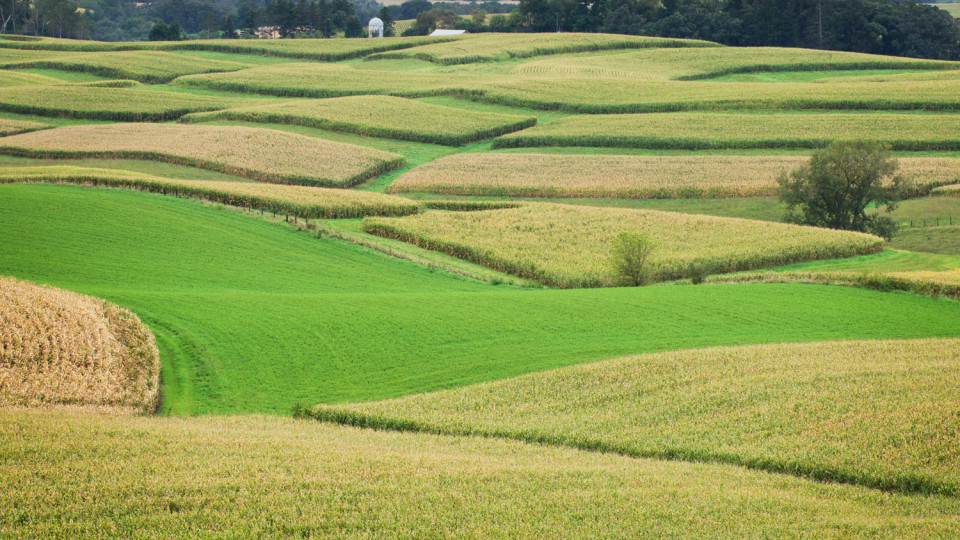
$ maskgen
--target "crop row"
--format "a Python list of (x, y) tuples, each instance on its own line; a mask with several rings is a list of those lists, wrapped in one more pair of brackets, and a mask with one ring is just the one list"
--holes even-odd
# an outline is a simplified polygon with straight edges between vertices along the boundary
[[(446, 156), (403, 174), (387, 188), (390, 193), (417, 192), (467, 196), (636, 198), (712, 198), (770, 196), (777, 194), (777, 176), (801, 165), (808, 158), (800, 155), (689, 155), (663, 156), (488, 153), (484, 154), (461, 154)], [(960, 160), (951, 158), (899, 157), (900, 173), (913, 179), (922, 187), (960, 181)]]
[(862, 113), (661, 113), (655, 114), (593, 115), (567, 117), (517, 133), (504, 136), (494, 141), (494, 148), (553, 146), (621, 147), (668, 149), (778, 148), (819, 148), (837, 140), (875, 140), (888, 144), (893, 150), (960, 150), (960, 114)]
[(265, 123), (293, 124), (364, 135), (455, 146), (512, 132), (536, 125), (536, 118), (461, 109), (390, 96), (353, 96), (318, 100), (292, 100), (274, 104), (186, 115), (181, 122), (200, 122), (214, 120), (235, 120)]
[(197, 198), (250, 209), (255, 209), (307, 219), (340, 219), (367, 216), (401, 216), (419, 212), (419, 207), (414, 201), (373, 192), (302, 186), (296, 186), (242, 182), (187, 180), (176, 180), (117, 170), (59, 166), (55, 167), (0, 167), (0, 183), (60, 183), (135, 189), (174, 196)]
[(694, 40), (601, 34), (586, 34), (568, 33), (560, 35), (547, 33), (504, 34), (485, 33), (466, 37), (452, 42), (423, 45), (406, 49), (370, 55), (367, 60), (406, 58), (418, 59), (445, 65), (498, 61), (547, 55), (607, 50), (670, 47), (692, 48), (697, 47), (718, 47), (716, 43)]
[(740, 219), (639, 210), (542, 204), (528, 204), (516, 208), (467, 213), (431, 212), (407, 218), (366, 218), (363, 223), (364, 232), (413, 243), (423, 248), (439, 251), (501, 271), (562, 288), (610, 286), (616, 281), (608, 262), (614, 238), (624, 231), (646, 234), (655, 246), (648, 262), (653, 280), (681, 279), (693, 272), (712, 274), (754, 269), (809, 260), (846, 257), (877, 252), (883, 249), (883, 240), (865, 234)]
[(150, 90), (141, 88), (121, 88), (87, 85), (45, 85), (41, 86), (20, 86), (0, 88), (0, 111), (47, 116), (132, 122), (172, 120), (190, 112), (209, 111), (238, 105), (245, 100)]
[(106, 77), (121, 79), (131, 79), (146, 83), (162, 83), (170, 81), (179, 76), (202, 73), (237, 71), (251, 66), (237, 62), (196, 57), (159, 51), (120, 51), (116, 52), (82, 53), (62, 54), (46, 58), (6, 62), (0, 57), (0, 64), (4, 69), (35, 68), (83, 72)]
[(468, 387), (377, 402), (317, 407), (306, 414), (320, 419), (375, 428), (390, 428), (453, 435), (485, 435), (644, 457), (730, 463), (757, 469), (889, 490), (957, 496), (960, 492), (960, 457), (955, 442), (960, 420), (951, 406), (960, 388), (960, 339), (925, 339), (892, 341), (856, 341), (723, 347), (642, 355), (552, 370)]
[(151, 413), (158, 405), (160, 364), (159, 354), (152, 335), (136, 316), (128, 311), (94, 298), (0, 276), (0, 405), (28, 405), (72, 404), (116, 407)]
[(69, 158), (74, 157), (123, 158), (161, 161), (197, 167), (267, 182), (332, 187), (347, 187), (402, 165), (404, 161), (402, 156), (369, 148), (274, 130), (234, 126), (201, 126), (170, 124), (108, 124), (72, 126), (4, 138), (0, 147), (0, 153), (33, 157)]

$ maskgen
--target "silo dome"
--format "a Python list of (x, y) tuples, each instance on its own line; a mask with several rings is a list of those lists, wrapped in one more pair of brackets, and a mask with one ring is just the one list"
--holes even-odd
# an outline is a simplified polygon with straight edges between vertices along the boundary
[(374, 17), (369, 21), (368, 26), (368, 37), (373, 38), (382, 38), (383, 36), (384, 26), (383, 22), (380, 18)]
[(368, 27), (383, 27), (383, 23), (381, 19), (377, 17), (373, 17), (370, 21), (369, 20)]

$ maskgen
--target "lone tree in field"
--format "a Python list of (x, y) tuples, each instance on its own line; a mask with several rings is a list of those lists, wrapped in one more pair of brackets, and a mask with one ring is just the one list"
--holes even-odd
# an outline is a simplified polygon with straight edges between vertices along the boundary
[(809, 161), (789, 174), (784, 173), (778, 180), (780, 200), (787, 205), (786, 221), (799, 224), (872, 233), (890, 240), (898, 226), (890, 217), (875, 213), (866, 213), (870, 205), (883, 206), (886, 213), (892, 211), (898, 202), (910, 193), (912, 187), (905, 178), (895, 175), (899, 165), (886, 146), (875, 142), (836, 142), (823, 149), (814, 152)]
[(639, 233), (622, 232), (613, 240), (610, 259), (611, 268), (616, 286), (642, 286), (648, 284), (651, 278), (651, 274), (647, 260), (652, 250), (653, 245), (647, 236)]

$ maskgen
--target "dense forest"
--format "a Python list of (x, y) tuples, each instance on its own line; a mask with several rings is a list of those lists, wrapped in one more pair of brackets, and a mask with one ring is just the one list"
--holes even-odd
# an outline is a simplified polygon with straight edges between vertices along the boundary
[(704, 39), (731, 45), (803, 47), (940, 59), (960, 59), (960, 24), (946, 12), (932, 5), (892, 0), (521, 0), (519, 4), (503, 4), (496, 2), (432, 3), (427, 0), (413, 0), (386, 8), (374, 0), (163, 0), (145, 1), (111, 0), (0, 0), (0, 33), (109, 40), (182, 39), (188, 37), (225, 38), (252, 37), (265, 34), (283, 37), (344, 35), (362, 37), (366, 20), (379, 15), (387, 24), (387, 35), (393, 35), (393, 20), (417, 19), (403, 34), (422, 35), (439, 28), (460, 28), (475, 32), (599, 32)]

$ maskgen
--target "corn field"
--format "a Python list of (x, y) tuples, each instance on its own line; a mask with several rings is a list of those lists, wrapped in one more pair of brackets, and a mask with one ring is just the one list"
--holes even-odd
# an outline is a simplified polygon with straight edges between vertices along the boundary
[(0, 405), (25, 405), (29, 406), (67, 404), (115, 407), (140, 412), (152, 412), (158, 405), (160, 362), (152, 334), (135, 315), (121, 308), (94, 298), (0, 276)]

